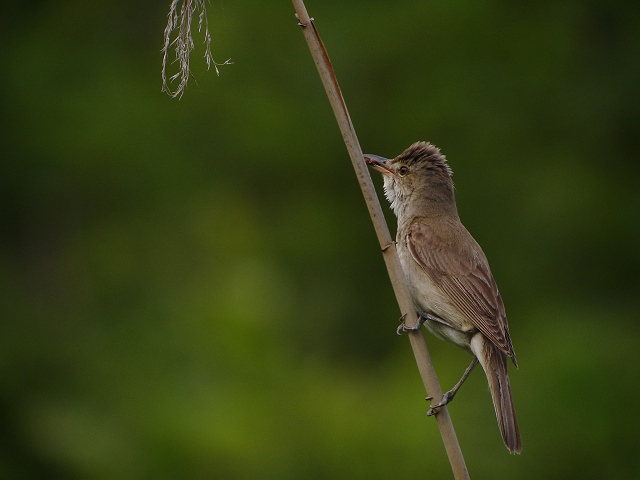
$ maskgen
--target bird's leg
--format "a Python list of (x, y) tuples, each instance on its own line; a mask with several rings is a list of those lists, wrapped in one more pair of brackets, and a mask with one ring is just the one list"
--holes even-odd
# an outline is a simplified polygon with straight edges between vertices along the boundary
[[(478, 362), (478, 359), (474, 357), (473, 361), (471, 363), (467, 368), (463, 374), (461, 378), (453, 388), (447, 392), (443, 394), (442, 400), (436, 405), (431, 406), (426, 416), (431, 416), (436, 414), (438, 412), (436, 410), (441, 407), (446, 405), (451, 402), (459, 389), (468, 377)], [(431, 397), (427, 397), (427, 401), (431, 399)]]
[(400, 335), (404, 332), (416, 331), (420, 330), (424, 323), (428, 320), (436, 322), (453, 328), (452, 326), (439, 317), (433, 315), (425, 312), (418, 311), (418, 322), (411, 327), (405, 326), (404, 319), (406, 315), (401, 318), (401, 323), (395, 332)]

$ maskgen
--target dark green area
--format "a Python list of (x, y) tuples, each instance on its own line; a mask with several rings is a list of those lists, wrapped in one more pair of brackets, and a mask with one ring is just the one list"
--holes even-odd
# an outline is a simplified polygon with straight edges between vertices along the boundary
[[(425, 416), (424, 392), (407, 339), (394, 335), (399, 315), (373, 231), (342, 140), (289, 2), (211, 1), (208, 12), (215, 60), (235, 63), (207, 73), (199, 44), (192, 59), (194, 77), (180, 102), (160, 93), (160, 50), (169, 2), (10, 1), (0, 19), (0, 329), (0, 478), (21, 479), (328, 479), (450, 478), (450, 470), (434, 420)], [(628, 479), (640, 476), (638, 323), (640, 250), (640, 1), (537, 2), (308, 1), (308, 5), (329, 50), (364, 151), (392, 157), (418, 139), (440, 145), (454, 170), (460, 217), (486, 251), (505, 301), (520, 370), (510, 373), (523, 437), (523, 456), (510, 457), (501, 442), (485, 380), (476, 371), (449, 409), (473, 479)], [(467, 354), (428, 336), (428, 342), (443, 388), (451, 387), (468, 363)]]

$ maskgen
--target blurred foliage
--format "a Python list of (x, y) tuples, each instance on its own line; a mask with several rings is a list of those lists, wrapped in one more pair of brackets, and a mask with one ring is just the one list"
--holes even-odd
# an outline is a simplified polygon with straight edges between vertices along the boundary
[[(0, 115), (2, 160), (0, 174), (0, 478), (24, 479), (263, 478), (451, 478), (435, 422), (425, 416), (427, 405), (408, 342), (393, 333), (399, 316), (369, 219), (339, 133), (289, 2), (212, 1), (208, 9), (216, 61), (233, 60), (218, 76), (206, 70), (198, 48), (192, 60), (194, 77), (180, 102), (160, 93), (160, 48), (169, 2), (9, 1), (0, 20)], [(510, 457), (501, 442), (484, 377), (476, 371), (450, 409), (472, 478), (637, 478), (640, 474), (637, 407), (640, 367), (637, 360), (640, 250), (640, 162), (640, 3), (636, 1), (440, 2), (396, 1), (307, 2), (332, 58), (365, 152), (394, 156), (415, 140), (429, 140), (442, 148), (454, 170), (461, 218), (486, 251), (506, 303), (520, 370), (511, 374), (524, 443), (523, 456)], [(454, 384), (469, 360), (464, 352), (430, 337), (428, 341), (443, 387)]]

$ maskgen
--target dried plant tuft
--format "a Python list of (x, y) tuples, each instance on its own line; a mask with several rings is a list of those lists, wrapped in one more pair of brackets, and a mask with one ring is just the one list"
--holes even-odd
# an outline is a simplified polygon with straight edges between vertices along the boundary
[[(168, 21), (164, 33), (164, 44), (162, 50), (163, 55), (162, 68), (162, 91), (173, 97), (181, 97), (187, 85), (190, 75), (190, 55), (195, 46), (191, 32), (193, 15), (198, 11), (198, 32), (202, 32), (204, 27), (204, 42), (206, 46), (204, 55), (208, 70), (212, 65), (219, 76), (219, 66), (233, 64), (229, 59), (222, 63), (216, 63), (211, 54), (211, 38), (208, 25), (205, 0), (182, 0), (182, 5), (178, 7), (180, 0), (172, 0), (168, 16)], [(167, 80), (167, 58), (171, 49), (175, 50), (175, 59), (172, 63), (178, 62), (181, 69)], [(177, 87), (173, 90), (170, 84), (179, 79)], [(173, 40), (172, 34), (177, 32)]]

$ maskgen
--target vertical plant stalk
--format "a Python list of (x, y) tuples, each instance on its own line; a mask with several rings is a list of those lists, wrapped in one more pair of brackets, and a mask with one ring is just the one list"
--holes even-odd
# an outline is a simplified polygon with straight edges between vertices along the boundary
[[(413, 302), (397, 252), (395, 243), (392, 239), (387, 225), (367, 166), (345, 103), (329, 58), (312, 19), (308, 15), (303, 0), (292, 0), (301, 27), (329, 99), (349, 154), (375, 229), (396, 298), (406, 325), (411, 326), (416, 324), (418, 320)], [(408, 334), (421, 377), (428, 395), (432, 396), (436, 404), (443, 396), (422, 331), (411, 332)], [(435, 416), (454, 475), (454, 479), (469, 479), (469, 474), (446, 406), (441, 408)]]

